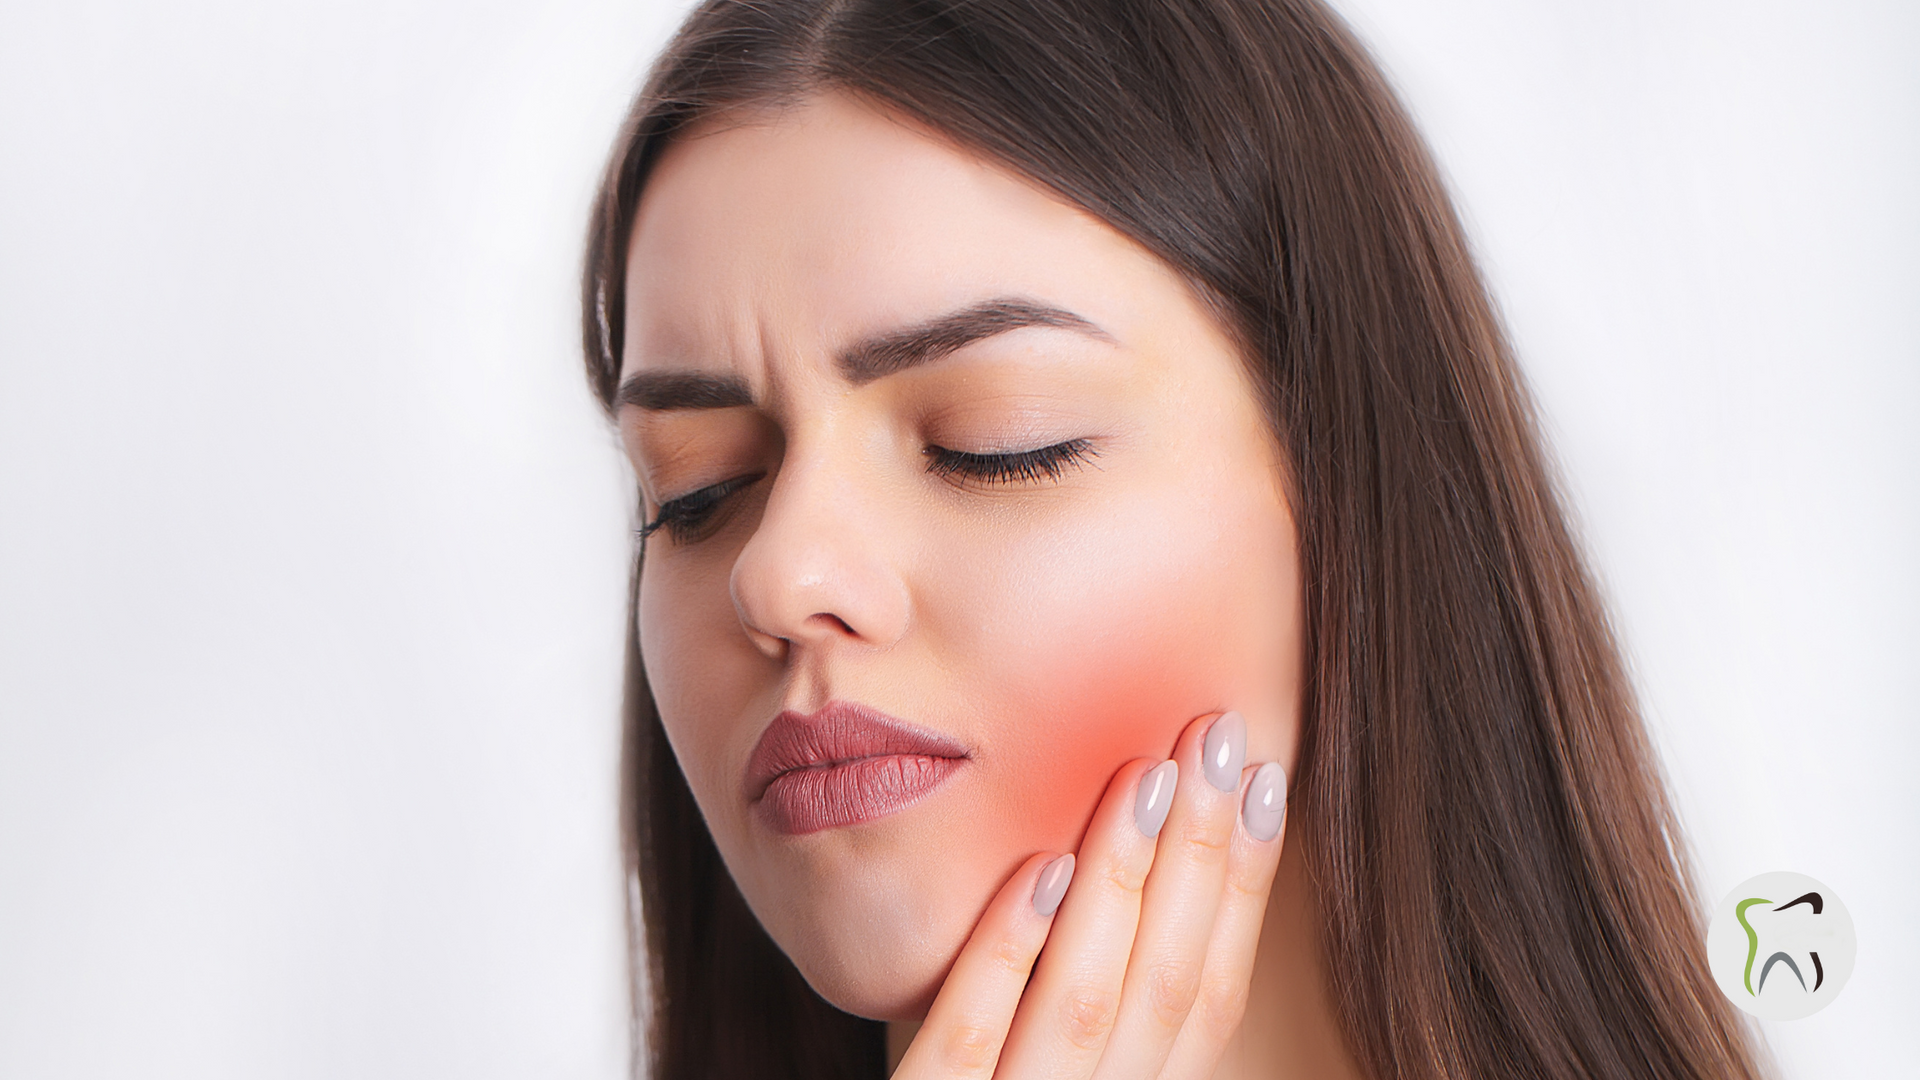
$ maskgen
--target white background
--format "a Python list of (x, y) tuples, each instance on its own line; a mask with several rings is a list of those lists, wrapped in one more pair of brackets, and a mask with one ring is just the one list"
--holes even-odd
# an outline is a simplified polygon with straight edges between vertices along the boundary
[[(586, 199), (620, 113), (681, 3), (315, 0), (6, 0), (0, 11), (0, 1077), (618, 1077), (627, 1059), (613, 791), (627, 512), (622, 470), (578, 373), (573, 292)], [(1766, 1028), (1791, 1078), (1911, 1076), (1920, 999), (1916, 652), (1920, 654), (1920, 423), (1920, 6), (1904, 0), (1351, 1), (1342, 5), (1403, 89), (1448, 173), (1538, 394), (1695, 844), (1708, 902), (1753, 873), (1797, 869), (1837, 889), (1855, 916), (1861, 953), (1852, 983), (1825, 1014)]]

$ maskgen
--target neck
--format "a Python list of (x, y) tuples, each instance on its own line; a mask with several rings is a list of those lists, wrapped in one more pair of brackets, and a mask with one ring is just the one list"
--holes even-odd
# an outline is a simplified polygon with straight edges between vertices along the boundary
[[(1251, 1019), (1234, 1034), (1213, 1074), (1213, 1080), (1361, 1080), (1363, 1074), (1346, 1045), (1338, 1024), (1319, 941), (1320, 923), (1318, 903), (1297, 847), (1289, 844), (1283, 855), (1267, 910), (1250, 985), (1246, 1016)], [(919, 1024), (891, 1023), (887, 1031), (889, 1073), (898, 1065)]]
[(1230, 1042), (1213, 1074), (1213, 1080), (1361, 1080), (1363, 1073), (1346, 1045), (1335, 1011), (1330, 982), (1320, 946), (1321, 919), (1318, 901), (1298, 845), (1289, 844), (1283, 854), (1268, 906), (1249, 989), (1246, 1020)]

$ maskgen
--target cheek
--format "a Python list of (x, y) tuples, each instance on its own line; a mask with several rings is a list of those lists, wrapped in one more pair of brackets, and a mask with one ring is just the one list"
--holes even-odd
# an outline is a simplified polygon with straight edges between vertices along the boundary
[(697, 797), (706, 811), (726, 819), (733, 813), (733, 800), (720, 797), (734, 783), (750, 749), (745, 721), (772, 707), (764, 702), (771, 692), (766, 660), (746, 638), (726, 588), (727, 563), (722, 559), (658, 559), (644, 565), (637, 615), (643, 660), (650, 688), (677, 756)]
[[(1010, 819), (1039, 827), (1053, 842), (1039, 846), (1068, 850), (1075, 846), (1113, 773), (1129, 759), (1169, 757), (1180, 733), (1194, 717), (1221, 707), (1223, 674), (1191, 635), (1180, 633), (1175, 619), (1149, 621), (1128, 635), (1107, 639), (1083, 623), (1062, 634), (1051, 656), (1036, 652), (1036, 658), (1053, 661), (1045, 672), (1031, 671), (1008, 685), (1028, 688), (1011, 707), (1023, 707), (1027, 723), (1003, 741), (1019, 758), (1010, 764), (1007, 803), (1017, 811)], [(1140, 610), (1132, 604), (1109, 606), (1096, 602), (1082, 602), (1071, 623), (1110, 615), (1125, 619)], [(1151, 598), (1136, 593), (1135, 601), (1151, 603)]]
[(1295, 692), (1297, 598), (1288, 519), (1283, 512), (1259, 505), (1206, 514), (1168, 514), (1165, 506), (1113, 501), (1090, 526), (1054, 529), (1006, 547), (994, 583), (976, 586), (975, 598), (1017, 597), (979, 621), (981, 640), (972, 653), (989, 660), (980, 693), (988, 736), (984, 742), (1008, 829), (1033, 848), (1072, 849), (1115, 770), (1134, 757), (1165, 758), (1188, 723), (1210, 712), (1238, 709), (1246, 713), (1264, 747), (1279, 742), (1280, 703)]

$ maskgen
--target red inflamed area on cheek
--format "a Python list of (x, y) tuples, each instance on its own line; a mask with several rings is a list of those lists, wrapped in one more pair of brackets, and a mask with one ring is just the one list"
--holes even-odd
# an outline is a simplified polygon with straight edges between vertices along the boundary
[(1054, 669), (1053, 690), (1033, 702), (1028, 733), (1017, 740), (1026, 759), (1017, 770), (1019, 791), (1010, 797), (1009, 828), (1024, 834), (1035, 849), (1074, 851), (1116, 771), (1136, 757), (1159, 761), (1170, 756), (1182, 731), (1197, 717), (1224, 708), (1214, 696), (1218, 691), (1217, 661), (1200, 642), (1190, 640), (1179, 645), (1155, 641), (1147, 656), (1134, 649), (1092, 650)]

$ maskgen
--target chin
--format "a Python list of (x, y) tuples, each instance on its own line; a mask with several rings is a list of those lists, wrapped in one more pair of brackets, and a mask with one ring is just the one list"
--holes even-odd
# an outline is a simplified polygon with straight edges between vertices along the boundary
[(926, 970), (911, 970), (897, 965), (832, 962), (813, 964), (795, 958), (797, 966), (815, 992), (838, 1009), (867, 1019), (890, 1022), (920, 1021), (926, 1016), (946, 974), (947, 966)]
[(796, 874), (772, 874), (741, 882), (746, 899), (774, 941), (820, 997), (847, 1013), (881, 1021), (914, 1021), (923, 1019), (978, 919), (1011, 868), (998, 866), (1006, 858), (956, 859), (950, 856), (967, 845), (949, 840), (942, 847), (948, 857), (936, 859), (890, 857), (876, 852), (844, 852)]
[(910, 930), (898, 925), (897, 912), (870, 919), (871, 912), (841, 912), (834, 918), (832, 913), (807, 929), (773, 933), (773, 938), (816, 992), (835, 1007), (858, 1016), (881, 1021), (916, 1021), (924, 1018), (968, 936), (973, 919), (960, 912), (949, 926), (926, 926)]

